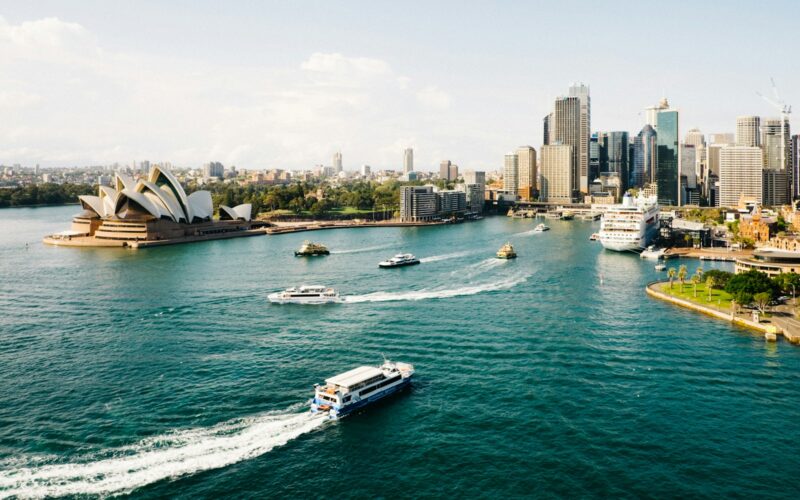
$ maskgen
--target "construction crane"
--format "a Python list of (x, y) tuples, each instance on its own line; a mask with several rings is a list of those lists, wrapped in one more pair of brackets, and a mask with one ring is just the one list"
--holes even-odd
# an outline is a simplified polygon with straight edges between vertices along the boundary
[[(785, 148), (786, 144), (786, 138), (785, 136), (786, 128), (791, 112), (791, 106), (786, 104), (780, 97), (777, 87), (773, 78), (770, 78), (774, 99), (769, 98), (762, 94), (757, 92), (758, 97), (759, 96), (779, 112), (781, 116), (781, 157), (783, 168), (790, 168), (787, 164), (787, 160)], [(792, 191), (792, 197), (795, 194), (797, 181), (792, 174), (792, 180), (794, 185)]]

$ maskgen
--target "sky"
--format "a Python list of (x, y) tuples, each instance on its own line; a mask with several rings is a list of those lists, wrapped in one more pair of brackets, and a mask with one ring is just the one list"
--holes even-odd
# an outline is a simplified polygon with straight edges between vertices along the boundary
[(445, 158), (465, 169), (498, 169), (505, 153), (527, 143), (538, 150), (542, 142), (542, 119), (573, 81), (591, 86), (592, 130), (637, 132), (644, 123), (643, 109), (666, 97), (681, 113), (681, 133), (697, 126), (705, 133), (734, 132), (736, 115), (778, 116), (756, 93), (772, 96), (771, 76), (786, 103), (800, 105), (800, 69), (796, 57), (800, 1), (563, 1), (556, 2), (370, 1), (95, 1), (0, 1), (0, 164), (72, 166), (148, 161), (195, 167), (212, 160), (247, 169), (308, 169), (317, 164), (331, 165), (333, 152), (342, 151), (344, 168), (401, 168), (404, 148), (414, 147), (417, 170), (433, 170)]

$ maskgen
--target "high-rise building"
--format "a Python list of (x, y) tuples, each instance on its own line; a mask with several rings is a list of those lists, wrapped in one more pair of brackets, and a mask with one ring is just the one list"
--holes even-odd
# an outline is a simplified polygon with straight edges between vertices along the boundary
[(522, 146), (517, 149), (516, 154), (518, 158), (517, 180), (518, 186), (518, 193), (521, 198), (525, 200), (531, 200), (536, 189), (537, 172), (536, 151), (532, 146)]
[(681, 205), (694, 204), (699, 204), (700, 195), (698, 187), (698, 180), (696, 168), (697, 154), (695, 145), (684, 143), (680, 145), (681, 165)]
[(438, 215), (438, 200), (432, 186), (402, 186), (400, 189), (400, 217), (402, 221), (421, 221), (430, 220)]
[(550, 145), (542, 146), (540, 153), (540, 181), (539, 186), (540, 200), (550, 202), (563, 202), (568, 203), (574, 201), (575, 189), (574, 177), (575, 173), (573, 146), (568, 144)]
[(645, 184), (655, 182), (656, 154), (656, 132), (651, 125), (646, 124), (634, 139), (634, 155), (631, 179), (631, 185), (635, 187), (641, 187)]
[(668, 109), (669, 107), (666, 97), (660, 101), (658, 105), (649, 107), (645, 109), (646, 117), (646, 124), (649, 125), (655, 129), (657, 129), (657, 116), (660, 111)]
[(333, 169), (335, 174), (341, 173), (343, 169), (342, 164), (342, 156), (341, 152), (336, 152), (333, 156)]
[(591, 104), (589, 86), (579, 83), (569, 86), (569, 97), (578, 97), (580, 118), (579, 125), (580, 130), (579, 135), (577, 158), (579, 179), (579, 188), (581, 192), (588, 193), (589, 175), (589, 144), (591, 133)]
[(691, 128), (686, 134), (684, 142), (685, 144), (697, 147), (695, 148), (705, 146), (706, 143), (704, 135), (700, 130), (696, 128)]
[(517, 195), (519, 188), (519, 157), (514, 153), (506, 153), (504, 160), (503, 183), (503, 191)]
[(677, 206), (681, 205), (680, 194), (680, 167), (679, 142), (679, 114), (677, 110), (667, 108), (659, 111), (657, 115), (656, 140), (657, 149), (656, 162), (656, 178), (658, 198), (658, 203), (662, 205)]
[(792, 145), (791, 149), (792, 153), (792, 179), (794, 180), (793, 185), (793, 199), (800, 197), (800, 135), (794, 135), (792, 138)]
[(719, 148), (719, 206), (728, 207), (738, 207), (739, 200), (742, 195), (756, 199), (760, 204), (762, 200), (762, 174), (763, 158), (760, 148), (754, 147), (729, 145)]
[(709, 135), (709, 144), (720, 144), (724, 145), (727, 144), (731, 144), (731, 145), (735, 144), (735, 137), (733, 133), (714, 133)]
[(223, 179), (224, 175), (224, 166), (219, 162), (212, 162), (204, 164), (203, 169), (203, 174), (205, 178), (214, 178)]
[(413, 152), (413, 148), (406, 148), (404, 151), (404, 173), (408, 173), (414, 170)]
[(455, 181), (457, 180), (459, 175), (458, 170), (458, 166), (455, 164), (451, 164), (449, 167), (448, 177), (450, 181)]
[(547, 145), (551, 143), (552, 138), (553, 124), (553, 113), (550, 113), (543, 118), (543, 145)]
[(597, 180), (600, 174), (600, 146), (598, 133), (593, 133), (590, 138), (589, 147), (589, 178), (590, 184), (596, 180)]
[(783, 122), (784, 126), (783, 131), (781, 125), (782, 119), (767, 119), (762, 121), (761, 134), (761, 142), (764, 159), (763, 166), (765, 176), (763, 186), (764, 190), (763, 201), (764, 205), (775, 206), (787, 204), (793, 191), (793, 182), (790, 176), (792, 172), (790, 159), (791, 155), (791, 138), (788, 119)]
[(706, 143), (703, 133), (698, 128), (693, 128), (688, 131), (685, 137), (684, 144), (688, 146), (694, 146), (693, 150), (696, 156), (692, 159), (687, 156), (682, 156), (682, 172), (687, 175), (692, 175), (688, 170), (693, 169), (693, 174), (696, 178), (698, 184), (705, 184), (707, 176), (705, 159), (706, 155), (705, 151)]
[(443, 216), (449, 216), (463, 214), (466, 210), (466, 192), (459, 190), (441, 190), (436, 194), (438, 202), (439, 214)]
[(451, 164), (450, 160), (442, 160), (440, 163), (439, 175), (440, 179), (447, 180), (445, 181), (450, 181), (450, 170)]
[(366, 177), (370, 175), (371, 173), (371, 168), (370, 166), (365, 164), (366, 165), (362, 165), (361, 170), (361, 174)]
[[(580, 108), (581, 104), (578, 97), (558, 97), (555, 102), (555, 107), (553, 115), (553, 128), (551, 145), (559, 144), (572, 146), (571, 153), (573, 155), (572, 166), (574, 170), (570, 177), (573, 191), (579, 191), (579, 180), (580, 176), (579, 167), (579, 151), (581, 143), (581, 112)], [(587, 143), (587, 170), (588, 168), (588, 141)]]
[(481, 171), (468, 170), (463, 173), (463, 179), (465, 184), (476, 184), (480, 186), (481, 191), (485, 191), (486, 181), (486, 176), (485, 172)]
[(760, 127), (761, 129), (761, 120), (759, 116), (739, 116), (736, 120), (736, 135), (735, 140), (736, 144), (742, 146), (757, 147), (761, 147)]
[(466, 196), (466, 204), (468, 212), (480, 213), (483, 211), (484, 199), (484, 190), (479, 184), (471, 183), (466, 183), (457, 185), (457, 189), (464, 191)]
[(627, 190), (628, 186), (630, 170), (629, 157), (629, 145), (628, 132), (612, 131), (613, 132), (598, 133), (598, 143), (600, 151), (600, 176), (615, 177), (622, 193)]

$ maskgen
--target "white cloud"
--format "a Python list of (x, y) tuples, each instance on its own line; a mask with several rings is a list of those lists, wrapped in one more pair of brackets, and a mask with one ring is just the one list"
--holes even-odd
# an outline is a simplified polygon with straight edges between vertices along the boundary
[(416, 96), (420, 103), (428, 107), (439, 110), (443, 110), (449, 108), (451, 104), (451, 99), (448, 93), (439, 89), (434, 86), (428, 86), (417, 92)]
[(399, 167), (403, 150), (414, 136), (426, 138), (416, 145), (432, 153), (441, 144), (453, 150), (461, 137), (474, 135), (451, 125), (452, 117), (429, 112), (451, 108), (450, 96), (434, 85), (416, 83), (415, 79), (398, 73), (384, 60), (318, 51), (288, 67), (270, 70), (259, 66), (218, 67), (207, 62), (171, 58), (162, 54), (121, 53), (105, 50), (99, 39), (80, 25), (51, 18), (11, 25), (0, 17), (0, 107), (5, 118), (0, 123), (0, 163), (77, 164), (123, 162), (133, 160), (170, 161), (179, 165), (196, 166), (213, 159), (244, 168), (308, 168), (319, 162), (330, 163), (333, 151), (342, 150), (346, 169), (365, 163), (378, 167)]

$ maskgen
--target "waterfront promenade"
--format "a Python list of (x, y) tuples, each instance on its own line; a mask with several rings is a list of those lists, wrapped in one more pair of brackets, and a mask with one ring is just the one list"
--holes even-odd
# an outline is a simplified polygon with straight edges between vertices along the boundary
[[(800, 321), (794, 318), (791, 310), (792, 306), (786, 305), (773, 307), (768, 318), (761, 318), (756, 321), (751, 310), (743, 310), (739, 307), (735, 313), (728, 300), (724, 301), (725, 306), (720, 306), (721, 300), (706, 301), (706, 290), (698, 291), (697, 300), (682, 297), (677, 291), (681, 285), (677, 283), (673, 284), (673, 292), (669, 287), (669, 281), (658, 281), (647, 284), (646, 289), (647, 294), (655, 298), (723, 320), (728, 321), (734, 324), (764, 333), (767, 339), (774, 340), (777, 335), (783, 335), (786, 340), (795, 344), (800, 344)], [(691, 289), (693, 285), (685, 285)]]
[(308, 231), (349, 228), (390, 227), (408, 227), (437, 226), (451, 223), (439, 221), (433, 222), (403, 222), (398, 220), (376, 221), (357, 220), (335, 221), (304, 221), (282, 222), (278, 221), (272, 222), (272, 226), (265, 229), (266, 234), (281, 234)]

